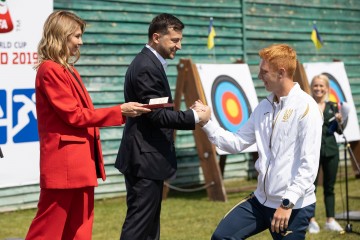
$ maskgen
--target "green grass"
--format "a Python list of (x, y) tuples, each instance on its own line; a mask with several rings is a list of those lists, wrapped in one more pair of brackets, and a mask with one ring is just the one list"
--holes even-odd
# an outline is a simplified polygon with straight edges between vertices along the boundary
[[(169, 192), (168, 199), (163, 202), (161, 217), (161, 240), (208, 240), (222, 217), (229, 210), (255, 187), (255, 181), (246, 181), (234, 180), (225, 182), (226, 189), (232, 189), (243, 190), (240, 192), (228, 193), (228, 202), (213, 202), (208, 200), (206, 192), (204, 191), (193, 193), (182, 193), (171, 191)], [(95, 202), (95, 219), (93, 233), (93, 240), (113, 240), (118, 239), (121, 227), (125, 216), (126, 208), (126, 203), (125, 198), (116, 198), (97, 201)], [(3, 213), (0, 213), (0, 240), (11, 238), (24, 238), (31, 221), (35, 214), (35, 209)], [(347, 239), (345, 240), (359, 239), (359, 235), (352, 233), (346, 233), (342, 235), (332, 232), (322, 231), (318, 234), (314, 235), (307, 234), (307, 239), (312, 240)], [(356, 180), (352, 178), (349, 182), (349, 196), (352, 197), (349, 202), (350, 210), (354, 210), (360, 211), (360, 196), (359, 179)], [(336, 213), (345, 212), (345, 186), (343, 181), (338, 180), (336, 187)], [(317, 220), (321, 227), (325, 224), (325, 212), (323, 202), (322, 189), (320, 186), (317, 192), (318, 202), (316, 212)], [(249, 239), (263, 240), (271, 239), (270, 234), (266, 231)], [(352, 221), (353, 231), (360, 232), (360, 222)], [(344, 227), (347, 221), (338, 221)], [(344, 202), (343, 207), (342, 198)]]

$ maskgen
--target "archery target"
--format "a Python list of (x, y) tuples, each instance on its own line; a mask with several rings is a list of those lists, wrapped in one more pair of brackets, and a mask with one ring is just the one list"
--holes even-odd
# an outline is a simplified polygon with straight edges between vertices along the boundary
[(338, 82), (335, 78), (335, 77), (328, 73), (321, 73), (325, 75), (329, 78), (329, 83), (330, 87), (329, 92), (329, 101), (335, 102), (337, 103), (346, 102), (345, 94), (344, 93), (341, 88), (340, 84)]
[[(345, 69), (343, 62), (331, 62), (327, 63), (304, 63), (303, 65), (310, 85), (314, 76), (321, 74), (328, 76), (329, 80), (330, 89), (329, 90), (329, 100), (334, 102), (341, 103), (346, 103), (348, 110), (348, 118), (346, 126), (343, 135), (346, 136), (347, 141), (356, 141), (360, 140), (360, 133), (358, 120), (355, 106), (353, 100), (349, 82)], [(342, 136), (335, 133), (336, 138), (338, 143), (344, 142), (344, 138)]]
[(232, 132), (237, 131), (240, 127), (244, 125), (251, 113), (250, 105), (246, 95), (240, 85), (232, 78), (226, 75), (222, 75), (216, 78), (212, 86), (211, 93), (211, 99), (213, 104), (213, 108), (214, 114), (221, 127)]
[[(231, 132), (235, 132), (241, 128), (246, 122), (255, 108), (258, 104), (258, 100), (251, 76), (249, 68), (247, 64), (196, 64), (199, 75), (206, 99), (206, 104), (211, 107), (212, 111), (211, 119), (214, 123)], [(256, 143), (243, 151), (244, 152), (250, 152), (257, 151)], [(228, 154), (228, 153), (216, 148), (217, 153), (221, 155)]]

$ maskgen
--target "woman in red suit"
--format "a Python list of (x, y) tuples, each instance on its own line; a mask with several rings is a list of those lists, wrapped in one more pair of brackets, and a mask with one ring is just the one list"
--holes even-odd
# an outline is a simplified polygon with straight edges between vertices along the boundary
[(82, 44), (82, 35), (85, 29), (86, 23), (75, 14), (65, 11), (56, 11), (49, 16), (44, 25), (42, 38), (38, 47), (39, 63), (37, 69), (35, 88), (36, 92), (36, 104), (39, 136), (40, 140), (40, 185), (41, 189), (37, 213), (31, 224), (26, 239), (33, 240), (69, 240), (73, 239), (86, 240), (91, 239), (94, 213), (94, 187), (98, 185), (97, 178), (106, 179), (100, 141), (99, 127), (122, 125), (125, 121), (125, 117), (135, 117), (150, 111), (137, 102), (131, 102), (112, 107), (95, 109), (88, 93), (79, 74), (73, 65), (80, 57), (79, 49)]

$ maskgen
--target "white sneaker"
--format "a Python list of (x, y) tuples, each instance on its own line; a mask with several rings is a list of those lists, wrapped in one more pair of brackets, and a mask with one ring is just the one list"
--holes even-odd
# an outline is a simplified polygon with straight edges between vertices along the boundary
[(324, 227), (326, 230), (337, 231), (339, 232), (344, 231), (342, 227), (340, 226), (336, 220), (332, 220), (334, 221), (328, 222), (330, 223), (326, 222)]
[(320, 232), (320, 228), (317, 222), (315, 221), (310, 221), (309, 225), (308, 230), (310, 234), (316, 234)]

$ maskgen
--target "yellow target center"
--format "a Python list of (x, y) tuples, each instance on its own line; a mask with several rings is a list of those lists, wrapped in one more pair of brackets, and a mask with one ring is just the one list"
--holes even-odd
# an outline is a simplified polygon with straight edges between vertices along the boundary
[(226, 102), (226, 107), (231, 117), (235, 117), (238, 116), (239, 112), (239, 110), (236, 103), (233, 99), (228, 99)]
[(339, 102), (338, 101), (334, 95), (330, 95), (329, 97), (329, 101), (335, 102)]

